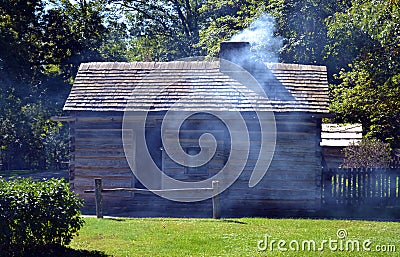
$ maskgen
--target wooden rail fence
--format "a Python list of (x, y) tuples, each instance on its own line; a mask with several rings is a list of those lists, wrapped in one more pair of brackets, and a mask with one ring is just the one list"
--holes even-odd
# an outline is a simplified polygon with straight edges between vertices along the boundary
[(195, 194), (200, 192), (209, 191), (213, 192), (212, 202), (213, 214), (213, 219), (219, 219), (221, 216), (221, 208), (219, 194), (218, 195), (219, 189), (219, 181), (212, 181), (212, 188), (191, 188), (175, 189), (155, 190), (151, 190), (135, 188), (120, 188), (104, 189), (102, 185), (102, 178), (98, 178), (94, 180), (94, 190), (85, 190), (84, 193), (95, 193), (95, 197), (96, 213), (97, 218), (103, 218), (103, 193), (112, 192), (132, 192), (140, 194), (153, 194), (153, 192), (174, 193), (182, 192)]
[(323, 204), (330, 206), (345, 206), (349, 205), (356, 206), (370, 206), (374, 207), (378, 206), (382, 207), (387, 206), (400, 206), (400, 169), (380, 168), (359, 169), (353, 168), (338, 168), (336, 169), (323, 170), (322, 177), (322, 194)]
[[(337, 168), (335, 169), (324, 169), (322, 173), (322, 204), (326, 207), (344, 207), (348, 206), (379, 207), (400, 207), (400, 168), (375, 168), (371, 169), (353, 168)], [(219, 193), (219, 181), (212, 181), (212, 188), (191, 188), (179, 189), (151, 190), (135, 188), (117, 188), (105, 189), (102, 185), (102, 179), (94, 179), (94, 190), (84, 190), (85, 193), (95, 193), (96, 215), (99, 218), (103, 218), (103, 194), (115, 192), (132, 192), (140, 194), (153, 194), (153, 192), (174, 193), (185, 192), (185, 195), (195, 194), (204, 191), (209, 191), (213, 192), (212, 202), (213, 218), (218, 219), (221, 217), (221, 207)]]

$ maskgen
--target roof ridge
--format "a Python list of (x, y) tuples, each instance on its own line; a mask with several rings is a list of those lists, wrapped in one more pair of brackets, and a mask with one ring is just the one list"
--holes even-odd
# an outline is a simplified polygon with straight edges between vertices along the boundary
[[(180, 69), (196, 69), (219, 68), (219, 61), (203, 61), (175, 61), (165, 62), (167, 61), (160, 62), (152, 61), (148, 62), (144, 61), (126, 62), (89, 62), (81, 64), (79, 70), (91, 70), (114, 69), (153, 69), (157, 68)], [(297, 64), (287, 63), (280, 63), (264, 62), (268, 69), (275, 70), (282, 70), (289, 71), (287, 70), (298, 71), (315, 71), (326, 72), (327, 70), (326, 66), (320, 65)]]
[(144, 62), (140, 61), (138, 62), (134, 62), (93, 62), (81, 63), (79, 71), (92, 70), (101, 70), (105, 69), (110, 70), (115, 69), (119, 70), (122, 69), (155, 69), (159, 68), (176, 69), (212, 69), (219, 68), (219, 61), (182, 61), (160, 62), (153, 61), (149, 62)]
[(299, 64), (287, 63), (275, 63), (265, 62), (267, 68), (275, 70), (284, 70), (303, 71), (317, 71), (326, 72), (327, 70), (326, 66), (320, 65)]

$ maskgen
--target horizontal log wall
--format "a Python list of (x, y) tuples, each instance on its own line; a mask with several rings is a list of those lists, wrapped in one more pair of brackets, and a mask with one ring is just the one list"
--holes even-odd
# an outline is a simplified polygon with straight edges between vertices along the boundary
[[(135, 186), (135, 179), (125, 157), (122, 141), (122, 113), (82, 112), (77, 112), (72, 115), (76, 120), (72, 122), (70, 127), (71, 145), (71, 157), (70, 180), (71, 188), (85, 200), (85, 206), (82, 212), (92, 214), (95, 212), (95, 203), (93, 194), (84, 193), (84, 190), (94, 189), (94, 178), (103, 178), (103, 188), (111, 188), (120, 187), (127, 188)], [(133, 194), (129, 192), (119, 192), (112, 194), (108, 194), (104, 196), (105, 214), (120, 213), (129, 213), (129, 203), (132, 199)]]
[(342, 151), (344, 147), (323, 146), (322, 149), (323, 161), (323, 165), (325, 169), (339, 168), (343, 163), (344, 157), (344, 155)]
[[(255, 188), (248, 188), (248, 182), (253, 168), (257, 160), (260, 147), (260, 139), (259, 126), (251, 119), (246, 120), (250, 133), (251, 149), (245, 169), (237, 181), (227, 190), (221, 194), (221, 216), (290, 216), (313, 212), (319, 209), (321, 200), (321, 153), (319, 145), (320, 137), (320, 119), (302, 115), (276, 115), (276, 120), (278, 134), (275, 154), (269, 170), (261, 182)], [(71, 187), (85, 199), (85, 213), (94, 213), (94, 195), (85, 193), (84, 190), (93, 189), (94, 178), (103, 178), (103, 188), (123, 187), (143, 187), (134, 177), (125, 158), (122, 142), (122, 113), (114, 112), (76, 112), (75, 121), (71, 122)], [(194, 176), (186, 173), (185, 168), (172, 162), (163, 152), (159, 136), (162, 117), (154, 115), (149, 118), (148, 124), (154, 146), (150, 151), (157, 164), (169, 176), (185, 181), (194, 181), (213, 176), (223, 167), (229, 154), (230, 144), (229, 134), (220, 121), (211, 120), (206, 116), (199, 116), (186, 123), (180, 132), (182, 148), (196, 147), (199, 135), (205, 132), (210, 132), (216, 137), (218, 145), (217, 151), (211, 162), (207, 164), (207, 175)], [(140, 195), (127, 192), (104, 193), (104, 215), (153, 216), (208, 217), (212, 214), (211, 200), (194, 203), (178, 203), (163, 199), (154, 195)]]
[[(274, 156), (271, 164), (264, 178), (253, 188), (248, 188), (248, 181), (258, 157), (257, 145), (251, 152), (245, 170), (238, 179), (227, 191), (220, 199), (227, 201), (222, 209), (222, 213), (224, 216), (224, 211), (228, 213), (241, 213), (241, 215), (260, 216), (270, 215), (284, 216), (301, 215), (316, 211), (320, 208), (321, 198), (321, 150), (319, 146), (320, 136), (320, 120), (305, 116), (297, 115), (283, 115), (275, 114), (277, 129), (277, 138)], [(256, 135), (250, 137), (252, 141), (256, 141), (260, 137)]]

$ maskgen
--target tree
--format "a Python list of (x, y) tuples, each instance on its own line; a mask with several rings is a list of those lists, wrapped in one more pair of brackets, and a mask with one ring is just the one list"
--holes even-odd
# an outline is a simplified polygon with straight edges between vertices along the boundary
[(28, 1), (11, 0), (11, 1), (0, 1), (0, 103), (0, 120), (1, 128), (0, 143), (3, 168), (12, 168), (11, 162), (14, 161), (19, 166), (16, 168), (25, 168), (23, 162), (24, 157), (21, 150), (25, 150), (24, 145), (23, 134), (26, 132), (23, 117), (20, 113), (22, 106), (33, 98), (33, 94), (37, 97), (41, 74), (41, 68), (37, 61), (40, 55), (39, 47), (41, 43), (40, 39), (41, 31), (38, 18), (43, 12), (44, 8), (42, 1)]
[(349, 60), (339, 60), (330, 55), (326, 46), (336, 39), (327, 37), (327, 29), (326, 20), (337, 12), (345, 10), (349, 7), (351, 1), (319, 0), (270, 0), (267, 9), (277, 20), (277, 33), (284, 38), (284, 43), (281, 52), (281, 62), (309, 64), (326, 65), (328, 69), (329, 80), (333, 83), (333, 74), (335, 74), (343, 67), (347, 65)]
[(66, 131), (50, 120), (51, 116), (61, 114), (61, 108), (70, 89), (70, 85), (81, 62), (109, 60), (125, 60), (124, 28), (106, 8), (105, 0), (90, 1), (86, 0), (73, 1), (63, 0), (35, 0), (31, 1), (12, 0), (0, 2), (0, 126), (0, 142), (1, 160), (4, 168), (13, 169), (44, 169), (58, 165), (48, 158), (63, 159), (66, 155), (66, 140), (54, 136), (55, 131)]
[(43, 58), (48, 72), (60, 72), (64, 77), (64, 79), (71, 81), (76, 73), (77, 69), (82, 62), (107, 60), (114, 59), (123, 60), (121, 49), (121, 42), (115, 38), (115, 34), (121, 37), (125, 29), (122, 25), (117, 22), (107, 9), (105, 0), (90, 1), (84, 0), (77, 1), (61, 0), (53, 0), (51, 7), (42, 18), (42, 26), (44, 27), (43, 44), (41, 51), (44, 55)]
[(241, 0), (233, 1), (225, 0), (219, 1), (213, 0), (209, 0), (201, 7), (201, 12), (204, 16), (209, 17), (208, 22), (202, 29), (200, 32), (200, 39), (198, 45), (202, 47), (208, 56), (218, 57), (220, 42), (227, 40), (244, 29), (249, 27), (251, 23), (261, 16), (266, 10), (266, 6), (265, 1), (253, 0)]
[(338, 113), (337, 121), (356, 122), (361, 122), (366, 130), (366, 135), (376, 137), (390, 143), (392, 147), (400, 147), (400, 27), (400, 6), (398, 1), (371, 0), (369, 1), (354, 1), (352, 6), (346, 12), (338, 13), (329, 21), (328, 35), (337, 41), (331, 46), (331, 53), (345, 58), (356, 53), (356, 56), (347, 69), (343, 69), (337, 77), (342, 81), (339, 85), (331, 87), (332, 99), (331, 110)]
[(211, 17), (211, 22), (204, 28), (200, 31), (200, 45), (205, 48), (208, 54), (215, 57), (218, 55), (219, 47), (219, 43), (223, 40), (229, 40), (232, 36), (249, 27), (252, 22), (264, 14), (268, 13), (275, 17), (275, 35), (282, 38), (283, 44), (280, 50), (280, 62), (324, 65), (328, 65), (329, 77), (330, 81), (333, 81), (333, 74), (337, 73), (340, 69), (348, 64), (347, 60), (339, 60), (328, 54), (326, 47), (331, 40), (327, 35), (327, 28), (325, 20), (339, 10), (346, 9), (348, 5), (346, 1), (321, 0), (271, 0), (267, 1), (253, 0), (222, 1), (208, 0), (201, 10), (207, 16)]
[(130, 43), (131, 47), (131, 55), (134, 60), (172, 60), (184, 57), (192, 56), (196, 56), (200, 54), (200, 50), (196, 45), (199, 39), (199, 31), (205, 18), (200, 14), (199, 10), (204, 1), (198, 0), (170, 0), (158, 1), (152, 0), (148, 1), (136, 0), (122, 0), (120, 1), (110, 1), (116, 6), (118, 10), (122, 10), (129, 26), (132, 39)]

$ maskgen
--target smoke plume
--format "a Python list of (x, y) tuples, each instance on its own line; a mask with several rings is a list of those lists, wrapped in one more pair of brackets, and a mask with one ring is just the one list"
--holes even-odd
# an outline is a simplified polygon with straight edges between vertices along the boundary
[(276, 24), (275, 20), (273, 16), (269, 14), (263, 14), (256, 20), (251, 23), (250, 26), (232, 37), (229, 41), (245, 41), (250, 42), (252, 52), (260, 59), (265, 62), (279, 62), (279, 51), (283, 45), (283, 41), (282, 37), (274, 35), (276, 30)]

